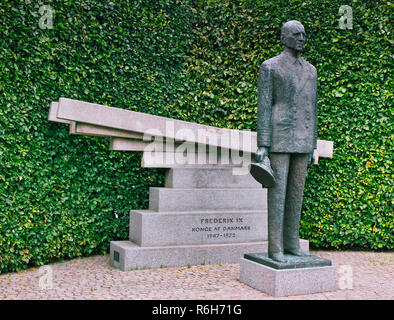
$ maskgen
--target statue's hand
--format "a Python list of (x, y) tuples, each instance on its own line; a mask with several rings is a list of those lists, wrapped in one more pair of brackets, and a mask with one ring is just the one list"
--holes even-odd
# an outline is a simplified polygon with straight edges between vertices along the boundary
[(315, 155), (314, 151), (308, 155), (308, 167), (310, 167), (314, 164), (315, 160)]
[(263, 162), (264, 158), (268, 156), (268, 148), (264, 147), (259, 147), (255, 154), (255, 158), (256, 162), (260, 163)]

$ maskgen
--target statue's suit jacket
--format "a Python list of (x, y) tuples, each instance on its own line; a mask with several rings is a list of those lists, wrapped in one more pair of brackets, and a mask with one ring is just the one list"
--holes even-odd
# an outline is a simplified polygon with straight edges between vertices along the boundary
[(316, 148), (317, 138), (317, 73), (315, 67), (302, 58), (296, 59), (285, 51), (279, 55), (263, 62), (260, 68), (258, 84), (258, 110), (257, 137), (258, 147), (269, 147), (269, 151), (275, 153), (311, 153)]

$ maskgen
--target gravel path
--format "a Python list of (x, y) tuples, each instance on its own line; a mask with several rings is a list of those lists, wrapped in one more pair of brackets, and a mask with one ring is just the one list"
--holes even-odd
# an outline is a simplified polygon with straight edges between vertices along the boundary
[[(157, 269), (136, 270), (124, 272), (114, 269), (108, 265), (109, 256), (96, 256), (52, 264), (41, 268), (35, 268), (16, 273), (12, 273), (0, 275), (0, 299), (101, 299), (130, 299), (134, 300), (151, 299), (155, 300), (164, 299), (184, 300), (193, 299), (247, 300), (262, 299), (273, 299), (272, 297), (249, 287), (239, 281), (239, 264), (211, 265)], [(337, 271), (337, 290), (333, 292), (278, 298), (285, 299), (394, 299), (394, 252), (377, 253), (369, 252), (351, 252), (313, 251), (310, 253), (324, 258), (331, 259)]]

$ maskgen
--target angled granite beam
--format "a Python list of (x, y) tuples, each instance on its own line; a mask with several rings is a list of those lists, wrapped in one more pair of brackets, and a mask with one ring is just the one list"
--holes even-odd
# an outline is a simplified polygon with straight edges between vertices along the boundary
[(56, 122), (69, 124), (73, 122), (72, 121), (58, 118), (57, 117), (58, 106), (58, 102), (51, 102), (48, 116), (48, 120), (51, 121)]
[[(142, 146), (139, 150), (131, 143), (130, 139), (124, 139), (123, 146), (118, 142), (116, 149), (110, 149), (112, 150), (121, 151), (143, 151), (143, 155), (141, 161), (141, 166), (151, 168), (166, 168), (189, 167), (236, 167), (243, 167), (247, 166), (251, 163), (255, 162), (254, 157), (254, 153), (244, 152), (237, 150), (233, 150), (217, 148), (213, 153), (208, 152), (208, 147), (205, 152), (203, 151), (198, 152), (198, 149), (191, 149), (196, 151), (187, 152), (183, 154), (182, 151), (177, 150), (171, 151), (147, 151), (146, 146)], [(320, 140), (320, 144), (318, 140), (318, 148), (314, 153), (315, 158), (314, 165), (318, 164), (319, 157), (326, 158), (332, 158), (332, 151), (333, 143), (330, 141)], [(150, 146), (154, 149), (154, 144)], [(113, 138), (114, 140), (118, 140), (118, 138)]]
[[(70, 134), (96, 136), (101, 136), (110, 137), (110, 150), (117, 151), (144, 151), (151, 141), (143, 141), (144, 135), (140, 133), (111, 128), (95, 125), (73, 121), (66, 120), (56, 117), (58, 105), (58, 102), (52, 102), (49, 111), (48, 120), (61, 123), (70, 124)], [(146, 135), (144, 140), (153, 138)], [(167, 147), (166, 151), (175, 151)], [(176, 146), (182, 143), (182, 141), (176, 144)]]
[(48, 116), (48, 120), (50, 121), (68, 124), (70, 125), (70, 134), (81, 135), (98, 136), (115, 137), (135, 139), (143, 139), (143, 134), (139, 133), (122, 130), (111, 128), (73, 121), (63, 119), (57, 117), (58, 106), (58, 102), (51, 102)]
[[(158, 116), (106, 106), (65, 98), (60, 98), (57, 114), (57, 118), (66, 120), (86, 123), (106, 127), (145, 134), (160, 136), (170, 139), (183, 140), (190, 142), (213, 145), (225, 148), (230, 148), (250, 152), (256, 143), (256, 134), (249, 131), (244, 131), (229, 129), (225, 129), (209, 126)], [(239, 142), (231, 146), (231, 140)]]
[[(50, 109), (48, 120), (66, 123), (70, 123), (70, 132), (75, 134), (105, 136), (114, 137), (111, 141), (111, 150), (126, 151), (144, 151), (144, 143), (146, 146), (151, 142), (147, 141), (141, 141), (137, 143), (136, 139), (142, 139), (147, 130), (150, 131), (152, 136), (157, 135), (163, 135), (164, 138), (175, 139), (179, 142), (185, 141), (196, 142), (221, 148), (227, 149), (229, 147), (229, 137), (234, 133), (240, 145), (231, 146), (232, 149), (254, 153), (257, 149), (257, 136), (256, 132), (234, 130), (217, 128), (169, 118), (116, 108), (110, 107), (64, 98), (60, 98), (59, 103), (53, 102)], [(317, 145), (316, 162), (319, 157), (326, 158), (332, 158), (333, 154), (333, 142), (325, 140), (318, 140)], [(186, 129), (193, 134), (190, 140), (176, 133)], [(205, 135), (199, 136), (198, 131), (200, 130), (214, 138), (211, 140), (207, 139)], [(243, 147), (241, 137), (250, 139), (250, 146), (246, 143)], [(117, 138), (132, 138), (129, 142), (124, 139), (118, 141)], [(137, 131), (132, 131), (122, 128), (129, 128), (134, 127)], [(85, 120), (80, 122), (73, 120), (82, 118)], [(227, 139), (222, 139), (223, 136), (227, 136)], [(149, 135), (145, 135), (147, 139)], [(110, 126), (101, 125), (106, 124)], [(170, 128), (166, 127), (167, 124)], [(89, 123), (83, 121), (89, 121)]]
[(215, 167), (244, 167), (253, 162), (254, 158), (251, 153), (242, 153), (238, 156), (233, 157), (230, 150), (224, 149), (228, 152), (221, 153), (219, 150), (218, 153), (196, 152), (189, 152), (184, 154), (180, 152), (148, 152), (144, 151), (141, 161), (141, 166), (151, 168), (166, 168), (189, 167), (208, 167), (206, 168)]
[[(111, 139), (111, 150), (118, 151), (145, 151), (144, 146), (147, 147), (153, 142), (140, 141), (142, 142), (138, 146), (138, 150), (133, 146), (137, 146), (135, 143), (135, 139), (129, 139), (113, 137)], [(325, 140), (317, 140), (317, 149), (315, 152), (315, 156), (316, 160), (315, 163), (317, 164), (318, 158), (333, 158), (333, 142)], [(161, 152), (183, 152), (183, 150), (177, 150), (181, 143), (175, 143), (172, 148), (173, 149), (168, 148), (165, 143)], [(220, 153), (220, 147), (216, 150)], [(198, 150), (197, 146), (194, 150)], [(252, 154), (256, 153), (253, 150)], [(207, 144), (207, 151), (209, 147)], [(257, 145), (255, 149), (257, 151)], [(155, 150), (159, 150), (156, 147)]]
[(111, 137), (110, 140), (110, 144), (109, 149), (112, 151), (144, 151), (148, 145), (148, 142), (146, 142), (140, 139), (118, 138)]
[[(144, 141), (141, 139), (131, 139), (127, 138), (111, 137), (110, 142), (110, 150), (115, 151), (144, 151), (149, 150), (155, 152), (179, 152), (183, 153), (185, 148), (193, 148), (193, 150), (198, 150), (199, 146), (193, 142), (177, 141), (172, 141), (170, 142), (163, 139), (163, 143), (157, 141), (157, 137), (152, 137), (155, 139), (152, 141)], [(200, 145), (200, 150), (206, 150), (204, 148), (209, 146), (204, 145)], [(183, 148), (179, 148), (182, 144)]]
[[(143, 140), (143, 135), (139, 133), (122, 130), (89, 124), (85, 123), (77, 122), (72, 122), (70, 125), (70, 134), (97, 136), (116, 137), (134, 139), (138, 139)], [(149, 143), (149, 141), (146, 142)]]
[(317, 140), (317, 150), (319, 157), (324, 158), (332, 158), (333, 156), (334, 145), (333, 141), (323, 140)]
[[(185, 166), (204, 166), (208, 165), (231, 166), (246, 166), (250, 163), (254, 162), (254, 152), (238, 152), (238, 150), (231, 150), (218, 148), (213, 150), (213, 153), (209, 152), (209, 146), (206, 147), (206, 152), (202, 151), (199, 152), (198, 149), (191, 149), (192, 151), (186, 154), (180, 155), (180, 151), (176, 149), (173, 151), (169, 150), (157, 151), (158, 149), (149, 150), (145, 148), (141, 162), (141, 167), (162, 168), (173, 168)], [(333, 141), (318, 140), (317, 144), (317, 148), (314, 152), (315, 160), (313, 164), (317, 166), (319, 158), (333, 158)], [(118, 144), (116, 151), (117, 150), (126, 150), (129, 143), (129, 139), (123, 139), (123, 145)], [(154, 149), (154, 144), (150, 146)], [(126, 151), (131, 151), (131, 147)], [(114, 138), (112, 139), (116, 140), (119, 138)]]

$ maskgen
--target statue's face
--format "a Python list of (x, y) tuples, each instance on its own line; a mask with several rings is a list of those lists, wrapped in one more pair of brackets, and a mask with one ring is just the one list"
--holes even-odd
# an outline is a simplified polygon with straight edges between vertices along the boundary
[(297, 51), (302, 51), (305, 45), (306, 37), (305, 31), (303, 26), (301, 25), (293, 25), (288, 31), (286, 35), (283, 40), (284, 46), (288, 47)]

